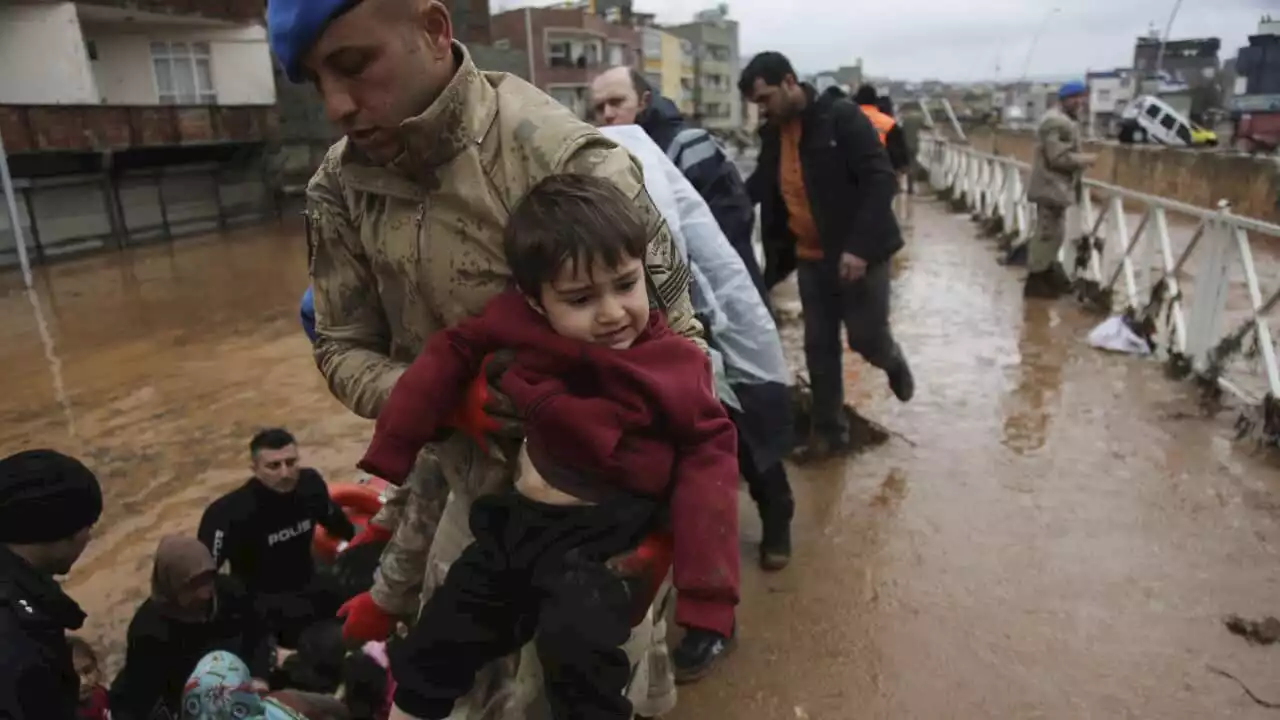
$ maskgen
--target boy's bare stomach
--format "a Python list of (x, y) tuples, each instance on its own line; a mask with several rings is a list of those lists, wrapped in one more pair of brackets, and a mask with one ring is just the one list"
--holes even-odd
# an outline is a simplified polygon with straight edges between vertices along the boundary
[(529, 457), (526, 444), (522, 444), (519, 455), (515, 484), (515, 489), (522, 495), (536, 502), (550, 505), (567, 506), (581, 506), (595, 504), (577, 497), (551, 486), (536, 469)]

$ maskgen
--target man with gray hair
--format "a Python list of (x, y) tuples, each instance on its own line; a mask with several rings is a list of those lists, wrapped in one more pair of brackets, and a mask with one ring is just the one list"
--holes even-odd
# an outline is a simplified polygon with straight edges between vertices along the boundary
[(656, 91), (644, 76), (631, 67), (617, 66), (602, 73), (591, 83), (590, 94), (595, 123), (604, 126), (637, 124), (645, 131), (681, 171), (707, 203), (719, 226), (742, 259), (767, 306), (768, 298), (751, 242), (755, 218), (754, 209), (739, 171), (710, 133), (704, 129), (690, 126), (673, 102)]

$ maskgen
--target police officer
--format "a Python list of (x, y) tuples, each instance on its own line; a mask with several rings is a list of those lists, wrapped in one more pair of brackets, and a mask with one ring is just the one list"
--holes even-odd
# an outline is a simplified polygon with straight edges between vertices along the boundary
[(75, 601), (65, 594), (53, 576), (67, 574), (88, 544), (91, 528), (100, 517), (104, 503), (96, 476), (78, 460), (51, 450), (27, 450), (0, 460), (0, 718), (7, 720), (76, 720), (79, 682), (65, 631), (81, 628), (86, 616)]
[(352, 540), (356, 530), (341, 508), (330, 497), (326, 483), (316, 470), (302, 466), (296, 439), (284, 429), (274, 428), (258, 432), (250, 442), (252, 477), (245, 484), (214, 501), (203, 513), (197, 535), (212, 555), (215, 568), (230, 564), (230, 573), (246, 587), (266, 624), (285, 647), (295, 648), (299, 635), (312, 623), (332, 617), (345, 598), (327, 577), (318, 575), (310, 552), (316, 525), (322, 526), (331, 534), (344, 540)]

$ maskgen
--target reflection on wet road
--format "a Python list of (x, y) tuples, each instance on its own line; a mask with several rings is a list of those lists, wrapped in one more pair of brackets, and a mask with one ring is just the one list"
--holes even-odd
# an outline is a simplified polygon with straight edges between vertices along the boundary
[(798, 499), (796, 560), (786, 572), (770, 576), (745, 567), (740, 647), (711, 680), (682, 690), (676, 720), (709, 717), (810, 718), (1267, 718), (1230, 682), (1205, 670), (1211, 662), (1244, 677), (1262, 696), (1280, 699), (1278, 651), (1248, 647), (1223, 629), (1219, 618), (1228, 611), (1256, 615), (1277, 611), (1277, 486), (1273, 469), (1225, 441), (1230, 420), (1177, 419), (1195, 406), (1184, 387), (1165, 379), (1154, 362), (1099, 354), (1082, 341), (1096, 319), (1043, 301), (1023, 306), (1020, 272), (995, 265), (993, 245), (975, 239), (967, 217), (941, 215), (937, 204), (917, 203), (915, 228), (895, 283), (895, 331), (914, 362), (917, 397), (905, 407), (892, 398), (882, 374), (858, 361), (852, 398), (865, 414), (908, 436), (847, 462), (792, 471)]
[[(906, 436), (848, 462), (794, 469), (798, 500), (796, 561), (789, 570), (769, 577), (745, 567), (739, 650), (709, 680), (683, 690), (675, 718), (1263, 718), (1233, 684), (1205, 670), (1209, 662), (1241, 675), (1263, 696), (1280, 699), (1279, 651), (1247, 647), (1220, 627), (1223, 614), (1259, 615), (1276, 612), (1280, 500), (1270, 467), (1224, 440), (1226, 422), (1179, 418), (1193, 403), (1154, 363), (1099, 354), (1080, 341), (1093, 321), (1067, 306), (1023, 305), (1018, 273), (996, 265), (989, 244), (974, 239), (969, 221), (918, 202), (913, 236), (899, 266), (895, 294), (895, 327), (917, 370), (917, 397), (905, 407), (893, 400), (881, 374), (858, 363), (849, 397), (866, 414)], [(6, 451), (48, 444), (84, 455), (106, 482), (107, 510), (94, 542), (67, 586), (92, 615), (85, 633), (115, 655), (134, 605), (146, 594), (151, 553), (160, 534), (193, 531), (204, 504), (246, 477), (246, 441), (256, 427), (283, 423), (300, 435), (308, 459), (330, 478), (347, 477), (370, 428), (331, 400), (296, 321), (296, 302), (305, 284), (305, 250), (297, 226), (102, 256), (42, 271), (34, 305), (15, 276), (0, 276), (0, 358), (4, 363), (0, 442)]]

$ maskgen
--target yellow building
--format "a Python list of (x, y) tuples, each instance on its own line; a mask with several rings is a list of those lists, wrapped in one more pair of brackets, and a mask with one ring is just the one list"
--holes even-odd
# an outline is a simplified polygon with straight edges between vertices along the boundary
[(643, 38), (643, 71), (650, 84), (671, 101), (686, 115), (691, 115), (694, 109), (693, 92), (695, 77), (695, 67), (692, 43), (656, 27), (642, 28)]

